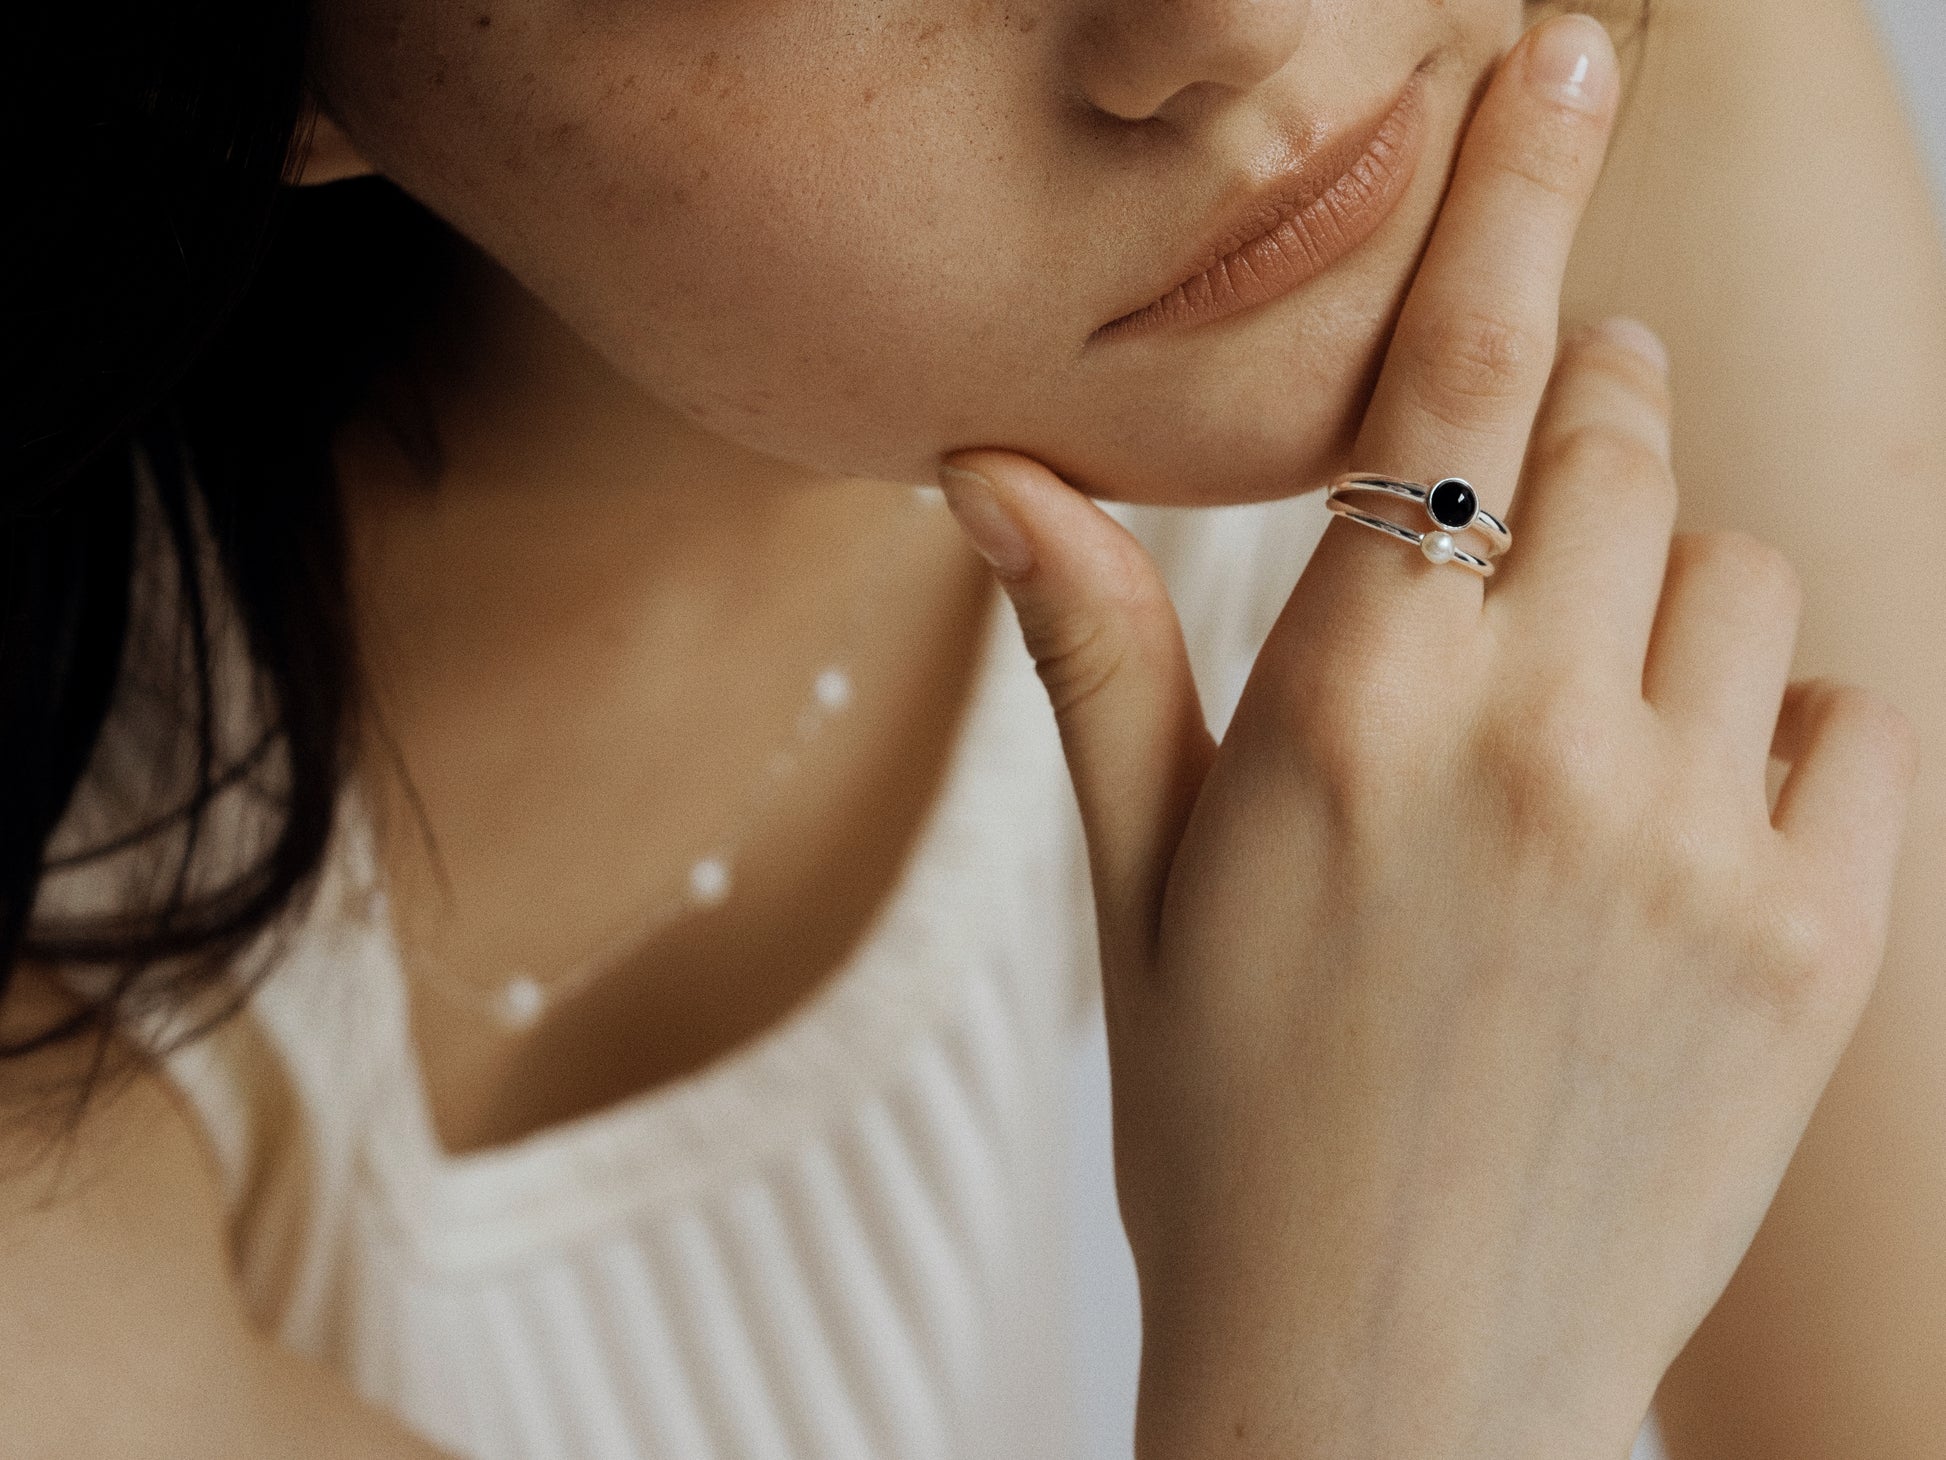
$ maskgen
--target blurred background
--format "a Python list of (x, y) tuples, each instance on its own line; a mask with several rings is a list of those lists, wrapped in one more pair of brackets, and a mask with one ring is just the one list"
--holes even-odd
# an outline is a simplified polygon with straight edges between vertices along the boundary
[[(1073, 1070), (1070, 1236), (1075, 1289), (1074, 1332), (1075, 1372), (1082, 1396), (1086, 1443), (1081, 1460), (1129, 1460), (1139, 1348), (1139, 1319), (1134, 1271), (1113, 1198), (1105, 1037), (1098, 1020), (1077, 1052)], [(1946, 217), (1946, 0), (1865, 0), (1876, 19), (1929, 164), (1936, 212)], [(1639, 1439), (1633, 1460), (1667, 1460), (1650, 1427)], [(1212, 719), (1220, 725), (1229, 711), (1211, 705)]]

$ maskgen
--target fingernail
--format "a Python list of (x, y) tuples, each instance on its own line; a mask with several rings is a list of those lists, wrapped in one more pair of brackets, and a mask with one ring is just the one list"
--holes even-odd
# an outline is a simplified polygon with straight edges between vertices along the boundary
[(1666, 374), (1669, 367), (1669, 358), (1666, 346), (1654, 330), (1638, 319), (1624, 315), (1613, 315), (1599, 321), (1597, 328), (1614, 341), (1637, 352)]
[(941, 466), (938, 479), (947, 504), (972, 543), (1003, 580), (1023, 577), (1033, 567), (1033, 554), (1022, 532), (1001, 506), (989, 481), (975, 472), (952, 466)]
[(1613, 45), (1605, 27), (1590, 15), (1571, 11), (1541, 23), (1527, 53), (1526, 76), (1531, 85), (1544, 94), (1585, 111), (1596, 112), (1606, 105), (1615, 82), (1616, 64)]

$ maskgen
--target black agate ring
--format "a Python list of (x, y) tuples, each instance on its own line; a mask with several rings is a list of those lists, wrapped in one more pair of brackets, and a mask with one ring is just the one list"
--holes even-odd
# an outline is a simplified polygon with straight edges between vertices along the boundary
[(1427, 492), (1425, 504), (1429, 516), (1439, 527), (1450, 532), (1465, 530), (1473, 525), (1477, 510), (1477, 496), (1470, 483), (1459, 477), (1446, 477), (1435, 483)]
[[(1479, 505), (1478, 493), (1470, 482), (1459, 476), (1440, 477), (1430, 485), (1372, 473), (1346, 473), (1335, 479), (1327, 493), (1328, 510), (1417, 545), (1428, 560), (1437, 563), (1453, 562), (1488, 576), (1494, 566), (1485, 560), (1503, 554), (1511, 545), (1511, 534), (1502, 521)], [(1352, 508), (1346, 498), (1360, 492), (1401, 497), (1421, 504), (1433, 526), (1423, 533)], [(1486, 540), (1485, 559), (1465, 551), (1455, 540), (1455, 535), (1470, 529)]]

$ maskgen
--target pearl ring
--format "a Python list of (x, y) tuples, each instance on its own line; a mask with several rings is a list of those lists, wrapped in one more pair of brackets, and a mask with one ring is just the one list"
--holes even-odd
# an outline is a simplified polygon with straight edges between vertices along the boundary
[[(1454, 535), (1471, 527), (1487, 540), (1486, 557), (1498, 557), (1511, 546), (1511, 534), (1502, 521), (1479, 505), (1477, 491), (1463, 477), (1443, 477), (1430, 486), (1372, 473), (1345, 473), (1334, 480), (1326, 496), (1327, 510), (1419, 546), (1423, 555), (1432, 563), (1452, 562), (1471, 569), (1483, 577), (1493, 575), (1495, 565), (1458, 547)], [(1344, 497), (1359, 490), (1400, 497), (1422, 503), (1433, 526), (1423, 533), (1351, 507)]]

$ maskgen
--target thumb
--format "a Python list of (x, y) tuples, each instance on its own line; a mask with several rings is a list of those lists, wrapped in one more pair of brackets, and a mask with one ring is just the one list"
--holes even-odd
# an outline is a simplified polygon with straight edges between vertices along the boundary
[(1014, 607), (1024, 642), (1050, 698), (1086, 836), (1104, 959), (1130, 957), (1142, 968), (1152, 963), (1163, 888), (1191, 808), (1215, 751), (1191, 672), (1180, 622), (1154, 561), (1129, 529), (1041, 464), (1020, 454), (984, 449), (954, 454), (938, 472), (947, 503), (972, 542), (988, 559)]

